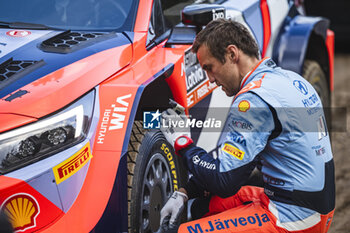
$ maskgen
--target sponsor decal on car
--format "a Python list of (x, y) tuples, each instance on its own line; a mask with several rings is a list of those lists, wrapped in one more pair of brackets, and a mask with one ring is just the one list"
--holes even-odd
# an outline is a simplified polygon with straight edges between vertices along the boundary
[(182, 66), (182, 75), (186, 74), (185, 75), (186, 86), (187, 96), (187, 104), (189, 108), (207, 96), (210, 92), (218, 86), (214, 83), (210, 83), (206, 73), (201, 67), (198, 61), (197, 57), (195, 53), (191, 52), (191, 48), (185, 51), (184, 62)]
[(240, 160), (242, 160), (244, 157), (245, 152), (240, 150), (236, 147), (230, 144), (227, 143), (226, 142), (222, 148), (222, 151), (231, 155), (239, 159)]
[(187, 99), (187, 101), (188, 107), (192, 107), (195, 103), (197, 103), (204, 98), (214, 90), (218, 86), (214, 83), (210, 83), (208, 79), (207, 81), (202, 84), (198, 87), (190, 94), (188, 94)]
[(92, 157), (90, 146), (90, 145), (89, 141), (87, 144), (71, 157), (59, 164), (54, 167), (53, 168), (54, 175), (56, 180), (56, 183), (59, 184), (73, 175), (77, 172), (88, 163), (88, 162)]
[(6, 35), (13, 37), (25, 37), (31, 34), (31, 32), (30, 31), (22, 30), (12, 30), (5, 33), (8, 34)]
[(190, 94), (192, 95), (187, 96), (187, 104), (189, 107), (193, 105), (194, 105), (195, 101), (194, 103), (194, 94)]
[(129, 104), (130, 103), (126, 101), (133, 95), (131, 94), (126, 94), (128, 95), (121, 96), (116, 98), (116, 103), (113, 103), (110, 108), (104, 110), (104, 112), (99, 132), (98, 133), (97, 143), (99, 144), (103, 144), (104, 142), (105, 137), (108, 131), (114, 130), (121, 129), (124, 127), (125, 116), (127, 112)]
[(213, 10), (213, 20), (216, 20), (221, 18), (225, 18), (225, 10)]
[(206, 80), (208, 79), (205, 72), (201, 68), (197, 58), (196, 54), (194, 53), (189, 49), (185, 51), (184, 59), (184, 63), (186, 86), (187, 93), (189, 93), (197, 87)]
[(32, 195), (25, 193), (17, 193), (7, 198), (2, 205), (0, 209), (3, 210), (8, 217), (13, 227), (15, 232), (23, 232), (29, 229), (36, 227), (36, 220), (40, 212), (40, 208), (38, 202)]
[[(6, 43), (2, 43), (0, 42), (1, 47), (2, 46), (6, 46), (7, 44)], [(1, 53), (2, 53), (1, 49), (0, 52)]]
[(250, 102), (246, 100), (242, 100), (238, 105), (238, 110), (241, 112), (247, 112), (250, 108)]
[(171, 152), (171, 151), (168, 146), (164, 143), (163, 142), (160, 148), (164, 153), (170, 166), (170, 168), (172, 175), (173, 179), (172, 177), (174, 191), (177, 191), (178, 189), (178, 182), (177, 178), (176, 167), (173, 155)]

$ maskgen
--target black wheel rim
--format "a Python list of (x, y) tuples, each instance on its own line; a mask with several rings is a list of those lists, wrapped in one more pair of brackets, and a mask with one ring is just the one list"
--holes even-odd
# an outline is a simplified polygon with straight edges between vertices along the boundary
[(165, 202), (169, 198), (173, 191), (171, 180), (171, 175), (169, 165), (161, 153), (157, 153), (152, 155), (146, 167), (145, 174), (142, 185), (141, 207), (140, 220), (140, 232), (147, 233), (158, 232), (160, 228), (160, 211)]

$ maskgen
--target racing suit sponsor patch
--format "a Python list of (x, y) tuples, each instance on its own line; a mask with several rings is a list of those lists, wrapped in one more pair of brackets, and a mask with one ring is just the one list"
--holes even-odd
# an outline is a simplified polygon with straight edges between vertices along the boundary
[(315, 151), (316, 155), (318, 156), (322, 155), (326, 153), (326, 151), (325, 147), (321, 147), (323, 148), (317, 149)]
[(244, 157), (245, 152), (240, 150), (234, 146), (227, 143), (225, 143), (222, 149), (223, 152), (224, 150), (224, 152), (229, 154), (239, 159), (240, 160), (242, 160)]
[(83, 166), (85, 166), (92, 157), (90, 146), (90, 145), (89, 141), (87, 144), (71, 157), (59, 164), (54, 167), (53, 168), (54, 175), (56, 180), (57, 185), (70, 177), (80, 170)]
[(250, 105), (249, 101), (245, 100), (242, 100), (238, 105), (238, 110), (241, 112), (246, 112), (250, 109)]
[(269, 175), (264, 174), (263, 176), (264, 182), (274, 185), (284, 186), (285, 185), (285, 181), (282, 180), (275, 177), (267, 176)]
[(214, 170), (216, 169), (216, 165), (212, 163), (210, 163), (201, 159), (198, 155), (195, 155), (192, 159), (192, 160), (194, 164), (210, 170)]
[(253, 126), (251, 123), (241, 120), (231, 119), (233, 120), (229, 123), (229, 127), (236, 129), (248, 130), (252, 130)]
[(235, 231), (234, 228), (239, 228), (241, 229), (248, 228), (252, 225), (256, 225), (256, 226), (260, 227), (264, 224), (271, 221), (266, 213), (260, 215), (260, 216), (256, 213), (248, 216), (236, 217), (237, 218), (217, 219), (213, 220), (203, 221), (199, 223), (193, 224), (187, 226), (188, 233), (197, 233), (210, 232), (214, 232), (227, 229), (233, 229), (228, 231)]
[(303, 95), (307, 95), (308, 93), (308, 89), (305, 83), (299, 80), (295, 80), (294, 79), (293, 84), (297, 90), (301, 92)]
[(322, 145), (318, 145), (316, 146), (312, 146), (312, 148), (315, 152), (317, 156), (318, 156), (322, 155), (326, 153), (326, 151), (325, 147), (320, 146)]
[(229, 133), (227, 138), (232, 141), (236, 142), (244, 146), (246, 146), (246, 140), (240, 133), (236, 132), (231, 132)]
[(307, 98), (302, 100), (303, 105), (307, 108), (314, 106), (317, 103), (319, 103), (319, 100), (316, 94), (312, 94), (311, 96)]

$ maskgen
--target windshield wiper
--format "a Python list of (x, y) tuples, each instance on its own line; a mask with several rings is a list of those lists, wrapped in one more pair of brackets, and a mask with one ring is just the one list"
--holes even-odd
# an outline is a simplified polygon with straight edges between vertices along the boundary
[(0, 27), (5, 27), (17, 29), (25, 29), (42, 30), (53, 29), (53, 28), (43, 24), (28, 23), (24, 22), (10, 22), (0, 21)]

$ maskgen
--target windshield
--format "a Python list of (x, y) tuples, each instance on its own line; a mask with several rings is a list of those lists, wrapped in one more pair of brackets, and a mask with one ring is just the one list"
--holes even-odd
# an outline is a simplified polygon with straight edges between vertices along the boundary
[(126, 31), (132, 31), (137, 9), (138, 0), (17, 0), (5, 1), (0, 1), (0, 21), (11, 23), (16, 22), (42, 24), (53, 28), (57, 28), (65, 30), (103, 30)]

